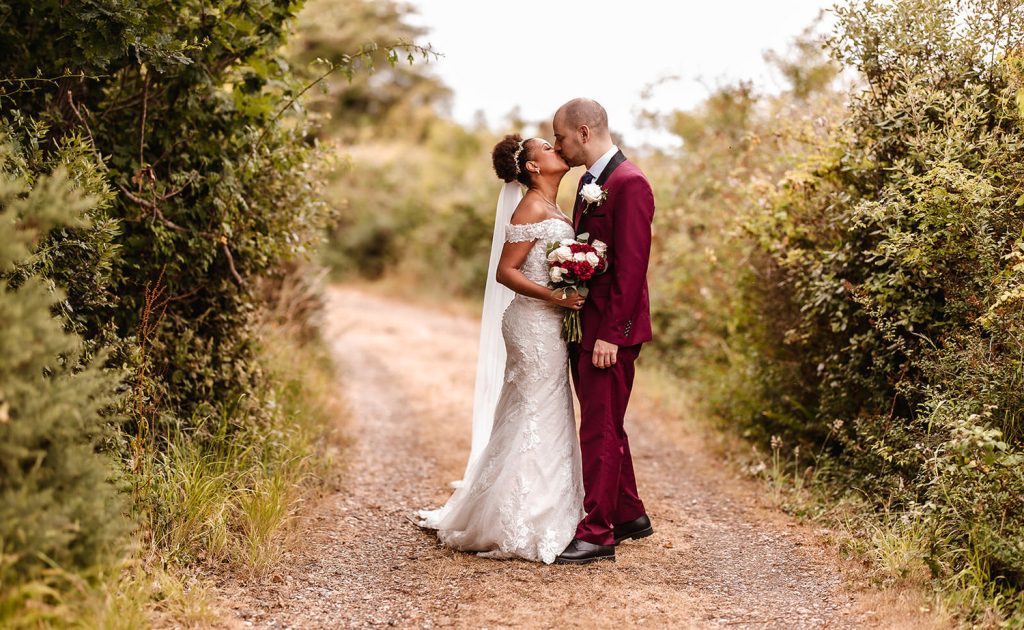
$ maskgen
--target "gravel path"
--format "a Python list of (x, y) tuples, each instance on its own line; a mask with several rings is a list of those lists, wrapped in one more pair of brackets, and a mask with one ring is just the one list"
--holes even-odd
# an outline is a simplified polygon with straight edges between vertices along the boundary
[(353, 417), (348, 430), (354, 440), (343, 490), (311, 507), (300, 529), (301, 542), (287, 556), (278, 573), (257, 584), (224, 584), (236, 627), (268, 628), (409, 627), (502, 628), (725, 627), (788, 628), (941, 627), (938, 622), (895, 595), (853, 589), (847, 583), (857, 578), (856, 568), (843, 562), (810, 530), (763, 506), (760, 484), (740, 479), (678, 422), (662, 421), (643, 398), (636, 399), (627, 420), (640, 490), (655, 525), (655, 536), (621, 545), (617, 562), (574, 567), (483, 559), (438, 547), (435, 538), (406, 520), (415, 508), (439, 506), (448, 496), (447, 482), (460, 477), (468, 448), (478, 323), (469, 318), (407, 304), (350, 289), (333, 289), (330, 296), (328, 335)]

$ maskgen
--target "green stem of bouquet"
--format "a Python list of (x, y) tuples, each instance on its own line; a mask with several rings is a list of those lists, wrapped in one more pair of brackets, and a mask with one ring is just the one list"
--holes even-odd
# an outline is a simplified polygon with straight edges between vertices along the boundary
[(568, 342), (579, 342), (582, 338), (582, 330), (580, 317), (580, 313), (574, 310), (567, 313), (563, 319), (561, 337)]

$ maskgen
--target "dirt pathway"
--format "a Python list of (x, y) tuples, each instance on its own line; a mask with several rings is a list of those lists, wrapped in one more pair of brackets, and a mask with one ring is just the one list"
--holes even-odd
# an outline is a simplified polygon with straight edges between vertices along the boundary
[(269, 628), (408, 627), (527, 628), (710, 627), (804, 628), (931, 627), (938, 623), (916, 609), (900, 612), (892, 596), (853, 590), (847, 584), (851, 569), (818, 541), (813, 532), (758, 504), (759, 484), (738, 479), (677, 423), (659, 420), (640, 399), (627, 419), (640, 489), (657, 531), (654, 536), (620, 546), (617, 562), (576, 567), (481, 559), (439, 547), (433, 536), (414, 527), (406, 518), (415, 508), (439, 506), (448, 496), (447, 482), (460, 477), (468, 447), (478, 327), (475, 321), (345, 288), (331, 291), (328, 334), (354, 418), (349, 430), (354, 442), (344, 489), (317, 505), (301, 528), (302, 544), (288, 555), (280, 572), (258, 585), (237, 586), (230, 594), (237, 626)]

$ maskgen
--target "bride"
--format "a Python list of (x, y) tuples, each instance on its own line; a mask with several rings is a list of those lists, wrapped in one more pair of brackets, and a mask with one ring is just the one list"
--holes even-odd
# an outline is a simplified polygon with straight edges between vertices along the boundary
[(551, 564), (573, 539), (577, 524), (584, 514), (581, 458), (569, 385), (567, 347), (559, 335), (565, 308), (581, 309), (583, 298), (548, 289), (547, 244), (575, 236), (573, 226), (555, 202), (558, 186), (570, 168), (548, 141), (538, 138), (524, 140), (518, 135), (508, 135), (495, 146), (492, 154), (495, 173), (506, 183), (499, 200), (483, 314), (473, 422), (473, 445), (464, 478), (443, 508), (418, 512), (418, 525), (435, 530), (440, 541), (447, 546), (493, 558), (519, 557)]

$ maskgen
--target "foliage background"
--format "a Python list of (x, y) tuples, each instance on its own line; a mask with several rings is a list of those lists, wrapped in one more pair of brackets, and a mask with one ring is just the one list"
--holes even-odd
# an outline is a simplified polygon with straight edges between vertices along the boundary
[[(450, 120), (450, 92), (423, 64), (392, 63), (419, 49), (395, 46), (422, 36), (401, 3), (352, 0), (98, 0), (88, 3), (0, 1), (0, 96), (0, 220), (14, 239), (0, 244), (0, 307), (12, 324), (0, 329), (0, 348), (31, 348), (22, 354), (0, 352), (0, 499), (0, 624), (31, 627), (81, 618), (94, 625), (143, 626), (155, 613), (209, 623), (202, 596), (204, 571), (221, 564), (260, 575), (276, 562), (294, 505), (330, 467), (332, 441), (320, 439), (333, 415), (330, 366), (316, 343), (317, 288), (308, 259), (326, 262), (336, 278), (394, 281), (448, 298), (480, 295), (497, 188), (488, 153), (502, 132), (551, 133), (545, 122), (523, 121), (513, 110), (500, 130)], [(750, 472), (766, 477), (783, 507), (809, 519), (840, 520), (852, 531), (846, 546), (877, 567), (879, 579), (927, 581), (971, 623), (1019, 625), (1024, 619), (1024, 492), (1021, 378), (1024, 247), (1021, 122), (1024, 115), (1024, 7), (1019, 0), (850, 0), (837, 7), (834, 33), (809, 29), (789, 49), (766, 55), (785, 87), (770, 94), (742, 82), (718, 85), (698, 107), (644, 118), (681, 139), (677, 150), (624, 146), (652, 178), (658, 206), (650, 282), (657, 337), (646, 360), (698, 394), (711, 421), (752, 441)], [(61, 498), (83, 484), (96, 489), (83, 504)], [(59, 397), (74, 413), (31, 403)], [(560, 201), (571, 207), (571, 184)]]

